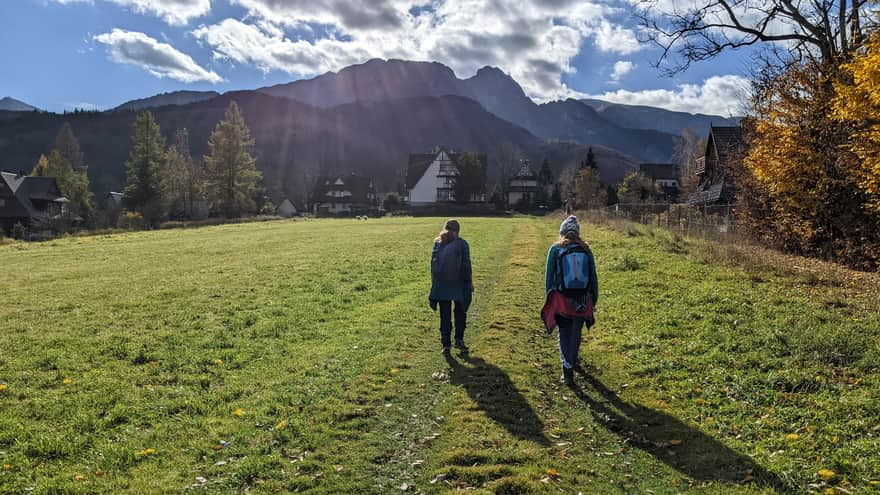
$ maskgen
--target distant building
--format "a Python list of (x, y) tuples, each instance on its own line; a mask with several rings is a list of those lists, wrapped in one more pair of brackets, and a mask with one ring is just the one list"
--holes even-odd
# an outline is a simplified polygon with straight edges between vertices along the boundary
[(522, 202), (528, 205), (533, 205), (538, 196), (540, 191), (538, 174), (532, 169), (528, 160), (523, 160), (522, 165), (518, 172), (509, 180), (507, 200), (508, 206), (516, 206)]
[(644, 163), (639, 165), (639, 172), (646, 177), (650, 179), (662, 189), (666, 198), (670, 201), (675, 201), (679, 193), (679, 182), (676, 164), (666, 163)]
[(276, 211), (277, 215), (283, 217), (288, 218), (300, 215), (299, 212), (295, 206), (290, 200), (285, 198), (277, 208)]
[(55, 177), (35, 177), (5, 172), (0, 172), (0, 228), (8, 231), (17, 223), (32, 229), (50, 229), (55, 221), (61, 220), (68, 211), (67, 205), (68, 201), (60, 192)]
[(688, 203), (696, 206), (729, 204), (735, 201), (735, 186), (731, 171), (743, 158), (747, 150), (741, 127), (737, 126), (716, 127), (712, 126), (708, 135), (705, 154), (697, 160), (695, 173), (699, 178), (699, 183), (696, 189), (687, 199)]
[[(464, 153), (457, 153), (440, 148), (435, 148), (433, 152), (427, 153), (410, 155), (406, 176), (406, 200), (412, 206), (425, 206), (455, 202), (454, 185), (458, 170), (456, 162)], [(487, 199), (485, 192), (481, 191), (472, 195), (467, 202), (474, 203), (485, 203)], [(484, 168), (488, 165), (486, 155), (477, 155)]]
[(120, 209), (123, 207), (123, 203), (124, 197), (123, 193), (117, 192), (108, 192), (104, 198), (104, 204), (105, 208), (110, 209)]
[(349, 214), (366, 213), (376, 207), (376, 194), (372, 178), (349, 174), (351, 175), (327, 176), (318, 177), (312, 196), (313, 210), (315, 214)]

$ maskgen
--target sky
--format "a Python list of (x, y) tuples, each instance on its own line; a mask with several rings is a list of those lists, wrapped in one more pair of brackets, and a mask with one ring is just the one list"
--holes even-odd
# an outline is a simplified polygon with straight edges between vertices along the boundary
[(740, 115), (752, 51), (731, 52), (671, 77), (654, 66), (660, 49), (645, 42), (635, 17), (637, 0), (103, 0), (1, 0), (0, 5), (0, 98), (7, 95), (48, 111), (112, 108), (129, 100), (177, 90), (225, 91), (257, 88), (315, 76), (375, 58), (437, 61), (450, 66), (460, 78), (471, 77), (481, 66), (496, 66), (513, 77), (537, 103), (572, 97), (593, 97), (621, 103), (649, 105), (673, 110), (730, 116)]

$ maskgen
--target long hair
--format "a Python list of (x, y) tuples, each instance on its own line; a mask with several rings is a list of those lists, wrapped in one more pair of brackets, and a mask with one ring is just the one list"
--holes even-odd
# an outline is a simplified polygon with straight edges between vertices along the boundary
[(435, 244), (436, 243), (446, 244), (453, 241), (458, 238), (458, 232), (448, 229), (444, 228), (439, 234), (435, 240)]
[(588, 252), (590, 252), (589, 245), (582, 239), (580, 237), (578, 233), (572, 230), (573, 231), (567, 231), (565, 235), (561, 236), (555, 245), (563, 247), (568, 246), (572, 244), (576, 244), (578, 245)]

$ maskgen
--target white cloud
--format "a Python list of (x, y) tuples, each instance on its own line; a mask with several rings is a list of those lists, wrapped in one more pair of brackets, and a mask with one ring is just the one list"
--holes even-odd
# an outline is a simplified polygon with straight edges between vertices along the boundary
[(595, 32), (595, 44), (601, 51), (626, 55), (633, 53), (642, 49), (644, 45), (641, 44), (633, 31), (618, 25), (614, 25), (607, 21), (602, 21), (599, 27)]
[[(160, 18), (165, 22), (171, 25), (187, 25), (191, 19), (202, 17), (211, 11), (211, 0), (105, 0), (130, 9), (138, 13), (152, 15)], [(63, 4), (80, 3), (94, 3), (94, 0), (54, 0), (55, 2)]]
[(707, 79), (700, 85), (694, 84), (683, 84), (678, 86), (677, 90), (658, 89), (637, 91), (621, 90), (590, 96), (590, 97), (611, 102), (634, 105), (644, 105), (665, 108), (670, 110), (724, 116), (734, 116), (743, 114), (743, 102), (749, 91), (749, 81), (741, 76), (731, 75), (724, 76), (714, 76)]
[(616, 62), (613, 67), (611, 78), (612, 82), (618, 83), (622, 77), (629, 73), (635, 68), (634, 62), (621, 60)]
[(224, 81), (219, 75), (200, 66), (189, 56), (179, 51), (169, 44), (159, 42), (143, 33), (114, 29), (110, 33), (106, 33), (95, 36), (95, 40), (107, 46), (110, 57), (114, 62), (142, 67), (153, 75), (160, 78), (169, 78), (188, 83), (203, 81), (214, 83)]
[(612, 24), (609, 19), (621, 13), (606, 2), (577, 0), (375, 0), (368, 2), (341, 0), (230, 0), (246, 9), (248, 13), (244, 20), (229, 19), (195, 29), (192, 35), (212, 48), (214, 57), (240, 64), (251, 64), (265, 71), (281, 71), (300, 76), (311, 76), (375, 58), (394, 58), (437, 61), (448, 65), (461, 77), (468, 77), (485, 65), (497, 66), (516, 79), (529, 96), (541, 100), (561, 98), (576, 94), (562, 82), (563, 75), (576, 72), (572, 62), (590, 38), (606, 51), (627, 54), (640, 48), (631, 30)]

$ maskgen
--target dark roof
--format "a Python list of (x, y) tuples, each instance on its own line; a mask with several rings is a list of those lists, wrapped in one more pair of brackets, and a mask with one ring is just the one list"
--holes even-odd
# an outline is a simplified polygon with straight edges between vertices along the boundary
[(111, 192), (107, 192), (106, 199), (113, 203), (114, 206), (121, 206), (123, 202), (124, 198), (123, 193), (117, 192)]
[[(413, 188), (423, 176), (429, 167), (440, 153), (445, 152), (453, 163), (456, 163), (459, 157), (463, 155), (463, 152), (453, 152), (440, 147), (436, 152), (412, 154), (410, 154), (406, 177), (406, 189), (408, 190)], [(488, 162), (487, 155), (478, 153), (477, 157), (485, 169), (488, 169)]]
[(639, 171), (644, 175), (654, 180), (676, 180), (678, 179), (675, 165), (670, 163), (644, 163), (639, 165)]
[[(366, 203), (370, 201), (369, 194), (375, 192), (372, 178), (352, 174), (348, 175), (328, 176), (319, 176), (315, 186), (314, 195), (314, 200), (319, 202), (326, 201), (331, 201), (339, 203), (351, 202), (354, 203)], [(335, 190), (343, 190), (352, 192), (350, 197), (327, 197), (328, 193)], [(336, 184), (341, 180), (342, 184)]]
[(61, 199), (63, 197), (58, 187), (54, 177), (37, 177), (29, 176), (24, 178), (21, 184), (20, 191), (23, 194), (27, 194), (27, 197), (32, 200), (36, 199), (39, 200), (53, 201)]
[(742, 128), (738, 126), (728, 126), (718, 127), (712, 126), (710, 129), (709, 139), (707, 141), (707, 153), (709, 143), (713, 143), (718, 154), (718, 158), (721, 163), (726, 163), (731, 156), (741, 151), (745, 145)]
[(695, 191), (688, 197), (687, 202), (692, 205), (727, 204), (733, 202), (734, 198), (734, 194), (732, 184), (728, 181), (722, 179), (718, 183), (709, 184)]
[(39, 210), (33, 206), (32, 200), (51, 201), (67, 201), (60, 193), (55, 178), (26, 176), (7, 172), (0, 172), (0, 176), (13, 195), (15, 201), (7, 201), (6, 205), (0, 209), (0, 216), (19, 218), (30, 217), (36, 214)]

